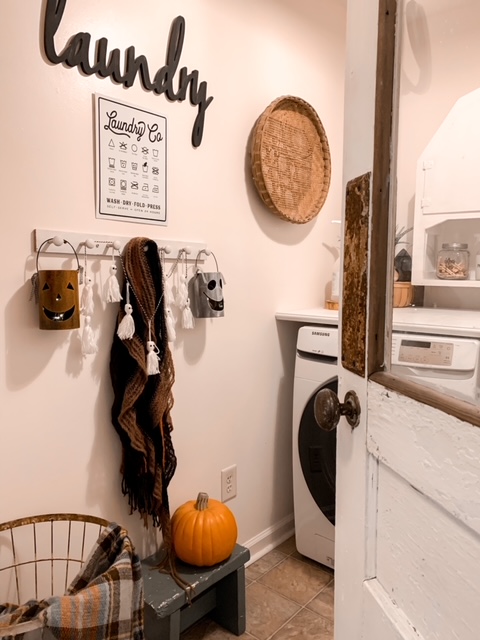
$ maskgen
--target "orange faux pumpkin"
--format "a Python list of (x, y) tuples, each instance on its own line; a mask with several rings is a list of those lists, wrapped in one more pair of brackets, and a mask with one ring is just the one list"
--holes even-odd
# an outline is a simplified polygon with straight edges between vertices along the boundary
[(185, 503), (176, 510), (172, 517), (172, 531), (174, 548), (177, 555), (182, 561), (195, 566), (211, 566), (227, 559), (231, 554), (235, 546), (238, 532), (235, 517), (229, 508), (221, 502), (209, 498), (206, 493), (199, 493), (196, 501), (192, 500)]

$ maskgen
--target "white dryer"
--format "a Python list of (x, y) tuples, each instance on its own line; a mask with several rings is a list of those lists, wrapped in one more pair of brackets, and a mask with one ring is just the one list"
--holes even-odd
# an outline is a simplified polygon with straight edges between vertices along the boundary
[(300, 327), (297, 338), (293, 401), (293, 478), (294, 500), (295, 534), (297, 548), (300, 553), (326, 566), (334, 568), (335, 508), (336, 448), (336, 429), (328, 432), (319, 428), (314, 417), (313, 407), (315, 395), (320, 389), (329, 388), (336, 393), (338, 384), (337, 356), (338, 352), (338, 328), (333, 326), (316, 325)]

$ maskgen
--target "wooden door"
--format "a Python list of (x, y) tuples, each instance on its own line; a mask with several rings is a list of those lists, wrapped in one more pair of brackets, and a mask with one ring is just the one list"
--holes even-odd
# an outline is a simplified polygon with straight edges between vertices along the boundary
[(384, 386), (382, 374), (371, 374), (381, 368), (384, 345), (388, 345), (388, 330), (382, 331), (385, 301), (391, 295), (386, 249), (388, 206), (390, 137), (388, 119), (393, 83), (391, 75), (396, 4), (395, 0), (348, 0), (347, 57), (345, 111), (344, 172), (345, 195), (343, 268), (344, 276), (340, 315), (342, 367), (339, 376), (339, 401), (352, 389), (359, 397), (361, 407), (360, 424), (352, 430), (344, 417), (338, 424), (335, 584), (335, 640), (478, 640), (480, 635), (480, 432), (469, 416), (428, 406), (421, 391), (413, 398)]

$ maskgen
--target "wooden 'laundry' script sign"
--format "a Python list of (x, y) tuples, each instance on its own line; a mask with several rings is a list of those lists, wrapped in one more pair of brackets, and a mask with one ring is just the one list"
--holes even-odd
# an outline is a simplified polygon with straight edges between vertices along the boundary
[(63, 63), (72, 68), (76, 66), (87, 75), (96, 75), (102, 78), (110, 77), (112, 81), (128, 88), (132, 86), (138, 73), (143, 88), (158, 95), (164, 94), (171, 101), (185, 101), (188, 88), (191, 105), (199, 107), (192, 132), (192, 145), (197, 148), (202, 141), (206, 109), (212, 101), (213, 97), (207, 97), (207, 83), (203, 81), (199, 83), (199, 73), (196, 69), (190, 72), (185, 66), (179, 70), (177, 90), (173, 85), (182, 53), (185, 31), (185, 19), (181, 16), (176, 17), (172, 23), (166, 56), (166, 64), (157, 70), (152, 80), (147, 59), (144, 55), (135, 56), (135, 46), (130, 46), (125, 50), (123, 72), (120, 63), (120, 51), (117, 47), (108, 54), (108, 38), (101, 38), (97, 40), (92, 64), (90, 58), (91, 35), (86, 32), (80, 32), (72, 36), (61, 53), (56, 52), (54, 38), (63, 17), (67, 0), (47, 0), (45, 15), (44, 36), (44, 49), (48, 60), (54, 64)]

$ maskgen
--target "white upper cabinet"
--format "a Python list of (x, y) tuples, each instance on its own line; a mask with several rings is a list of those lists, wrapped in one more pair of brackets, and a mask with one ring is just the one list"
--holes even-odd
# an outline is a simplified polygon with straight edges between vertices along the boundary
[[(480, 280), (475, 279), (476, 255), (480, 250), (480, 88), (457, 100), (417, 161), (414, 221), (412, 280), (414, 284), (445, 286), (480, 287)], [(448, 281), (436, 278), (436, 264), (438, 252), (444, 243), (467, 243), (470, 254), (468, 269), (468, 279)]]

